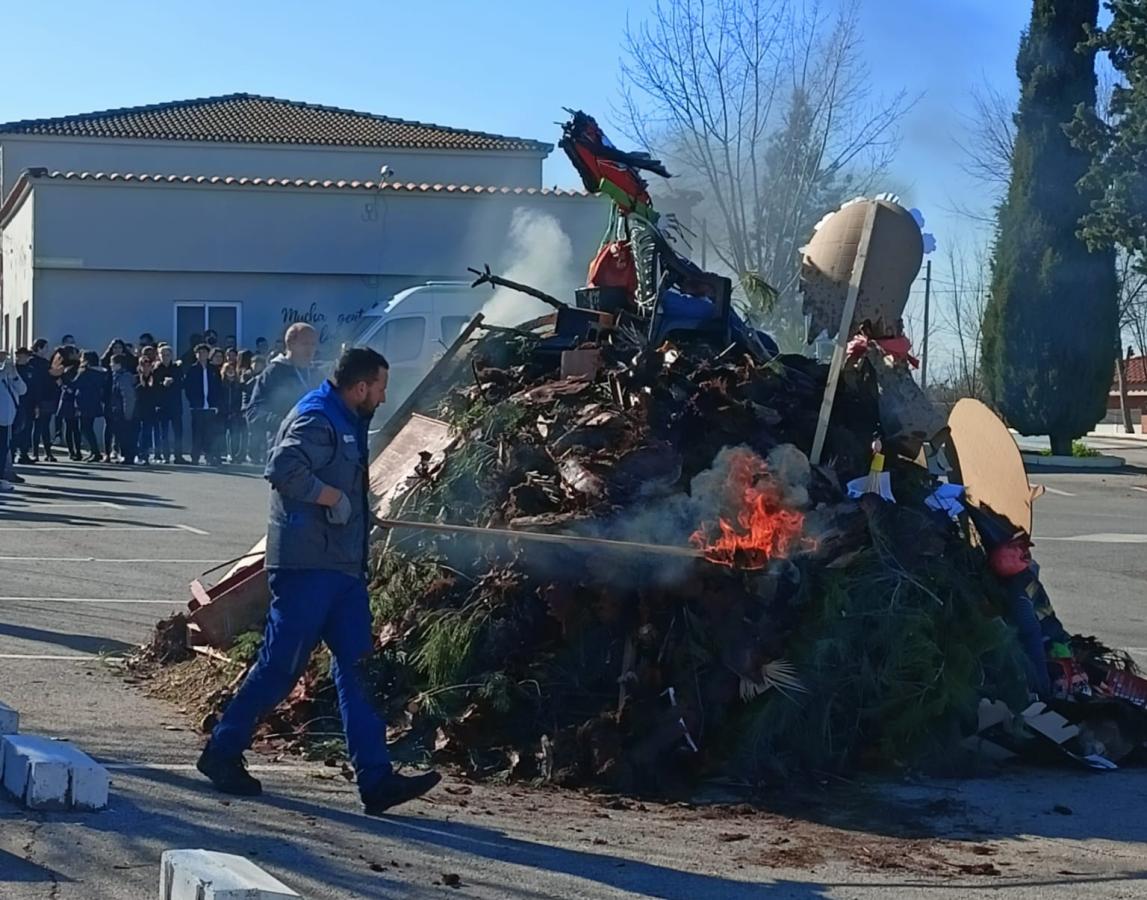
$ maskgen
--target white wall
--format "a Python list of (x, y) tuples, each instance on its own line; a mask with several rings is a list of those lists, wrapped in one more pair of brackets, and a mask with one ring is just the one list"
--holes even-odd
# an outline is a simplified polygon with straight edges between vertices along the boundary
[(465, 278), (467, 266), (498, 262), (503, 253), (513, 214), (519, 208), (545, 211), (557, 217), (574, 244), (576, 258), (588, 257), (599, 241), (608, 213), (607, 201), (596, 197), (435, 194), (338, 189), (253, 187), (49, 180), (37, 180), (36, 265), (73, 268), (178, 271), (439, 276), (449, 272)]
[(394, 171), (388, 180), (404, 183), (447, 183), (520, 187), (541, 187), (542, 154), (487, 151), (463, 152), (424, 150), (394, 150), (386, 148), (355, 148), (172, 141), (168, 142), (119, 139), (90, 139), (31, 135), (1, 135), (0, 140), (0, 199), (4, 198), (22, 172), (31, 166), (63, 171), (148, 174), (228, 175), (254, 177), (378, 180), (381, 165), (388, 165)]
[(101, 351), (117, 336), (133, 343), (141, 332), (149, 331), (160, 340), (173, 341), (176, 302), (241, 304), (241, 343), (252, 348), (257, 337), (280, 339), (289, 323), (301, 318), (313, 322), (323, 338), (324, 346), (337, 348), (340, 338), (357, 326), (358, 315), (376, 301), (426, 279), (414, 277), (390, 276), (376, 278), (342, 275), (293, 275), (181, 272), (98, 271), (42, 269), (36, 273), (36, 289), (39, 302), (35, 323), (37, 331), (57, 343), (64, 333), (74, 334), (79, 345)]
[(74, 333), (81, 344), (101, 348), (116, 336), (133, 339), (142, 331), (171, 336), (176, 301), (242, 303), (242, 340), (252, 343), (257, 335), (274, 339), (290, 320), (309, 318), (336, 344), (338, 321), (406, 287), (433, 279), (468, 279), (467, 266), (505, 266), (510, 225), (517, 209), (541, 210), (558, 218), (573, 247), (575, 276), (581, 277), (598, 244), (609, 208), (602, 198), (384, 194), (355, 190), (262, 188), (38, 180), (33, 183), (36, 206), (36, 307), (33, 329), (55, 341), (64, 333)]
[(30, 317), (34, 319), (33, 295), (34, 221), (34, 198), (30, 195), (0, 234), (0, 252), (3, 262), (0, 289), (0, 334), (4, 332), (3, 323), (7, 318), (9, 342), (13, 344), (16, 340), (16, 320), (22, 313), (24, 302), (28, 303)]

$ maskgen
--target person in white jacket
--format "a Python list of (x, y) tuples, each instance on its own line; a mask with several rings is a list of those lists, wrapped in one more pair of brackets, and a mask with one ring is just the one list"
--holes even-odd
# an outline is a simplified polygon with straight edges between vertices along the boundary
[[(0, 473), (6, 472), (11, 463), (12, 450), (11, 443), (12, 427), (15, 421), (19, 404), (19, 399), (26, 391), (26, 384), (19, 374), (14, 360), (9, 358), (8, 352), (0, 350)], [(0, 492), (10, 492), (15, 489), (10, 482), (0, 479)]]

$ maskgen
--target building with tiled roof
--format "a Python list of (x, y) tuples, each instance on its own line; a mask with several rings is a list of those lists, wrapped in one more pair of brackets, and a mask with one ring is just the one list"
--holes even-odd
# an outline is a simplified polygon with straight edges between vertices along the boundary
[[(1139, 426), (1141, 418), (1147, 413), (1147, 356), (1134, 355), (1129, 348), (1123, 363), (1124, 369), (1124, 384), (1128, 401), (1128, 407), (1134, 424)], [(1107, 422), (1121, 422), (1121, 402), (1117, 372), (1115, 372), (1109, 392)]]
[[(426, 281), (466, 279), (468, 265), (506, 266), (531, 249), (529, 223), (545, 222), (542, 271), (579, 280), (606, 224), (607, 204), (580, 191), (542, 188), (542, 162), (554, 148), (547, 142), (247, 94), (219, 96), (0, 124), (0, 345), (12, 347), (42, 336), (53, 342), (69, 332), (83, 345), (102, 349), (113, 338), (150, 332), (184, 349), (190, 335), (209, 326), (248, 345), (258, 336), (272, 340), (295, 320), (315, 323), (332, 355), (364, 310), (406, 288)], [(551, 284), (546, 289), (559, 292), (575, 285)], [(475, 292), (475, 312), (488, 297)]]
[(0, 134), (112, 139), (332, 146), (502, 152), (549, 153), (553, 146), (532, 140), (406, 120), (351, 110), (243, 93), (108, 110), (61, 117), (26, 120), (0, 124)]

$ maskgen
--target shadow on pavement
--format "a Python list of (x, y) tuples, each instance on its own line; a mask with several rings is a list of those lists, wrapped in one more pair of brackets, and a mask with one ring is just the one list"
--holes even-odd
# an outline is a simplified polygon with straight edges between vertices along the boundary
[[(96, 831), (126, 829), (123, 837), (168, 847), (202, 847), (249, 856), (257, 863), (262, 859), (333, 888), (362, 892), (369, 896), (409, 896), (420, 891), (410, 881), (388, 878), (389, 869), (378, 871), (370, 867), (387, 859), (385, 847), (378, 847), (372, 857), (360, 856), (361, 863), (345, 859), (339, 862), (316, 834), (322, 856), (294, 838), (313, 820), (340, 826), (358, 837), (348, 841), (348, 846), (362, 846), (362, 839), (374, 836), (424, 845), (428, 853), (448, 851), (514, 866), (579, 878), (616, 889), (653, 897), (723, 898), (733, 896), (768, 896), (774, 894), (797, 900), (814, 900), (828, 896), (820, 885), (786, 881), (755, 882), (702, 874), (602, 853), (577, 851), (510, 837), (497, 830), (466, 824), (402, 815), (373, 819), (341, 809), (275, 794), (251, 801), (220, 798), (201, 780), (170, 771), (136, 770), (132, 776), (194, 793), (202, 801), (218, 800), (233, 809), (265, 808), (269, 814), (258, 817), (266, 835), (241, 830), (245, 817), (231, 816), (225, 808), (213, 816), (218, 825), (188, 816), (184, 808), (163, 812), (140, 807), (133, 798), (113, 789), (114, 818), (101, 815), (73, 819)], [(553, 896), (553, 886), (519, 884), (522, 896)], [(467, 873), (460, 860), (442, 861), (443, 871), (458, 869), (465, 885)], [(510, 881), (496, 887), (509, 897), (518, 892)], [(269, 840), (279, 847), (253, 849), (255, 843), (265, 844)], [(362, 873), (351, 870), (361, 864)]]
[(7, 883), (48, 883), (57, 884), (71, 880), (50, 869), (0, 849), (0, 884)]
[(21, 487), (17, 498), (29, 502), (41, 500), (47, 502), (66, 501), (108, 502), (123, 506), (136, 506), (175, 509), (184, 508), (156, 494), (122, 491), (115, 489), (90, 489), (78, 487), (55, 488), (30, 481)]
[(8, 637), (60, 646), (77, 652), (94, 654), (107, 653), (122, 653), (135, 648), (136, 645), (113, 639), (54, 631), (32, 627), (0, 622), (0, 636)]

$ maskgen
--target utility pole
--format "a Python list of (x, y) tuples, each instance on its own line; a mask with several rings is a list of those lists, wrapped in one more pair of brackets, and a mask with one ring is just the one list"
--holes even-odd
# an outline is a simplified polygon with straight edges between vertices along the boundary
[(700, 265), (704, 271), (707, 267), (707, 245), (708, 241), (707, 216), (701, 220), (701, 245), (700, 249), (701, 261)]
[(925, 277), (923, 340), (921, 358), (921, 375), (920, 380), (922, 389), (927, 387), (927, 374), (929, 339), (930, 317), (930, 292), (932, 263), (929, 259), (926, 264)]

